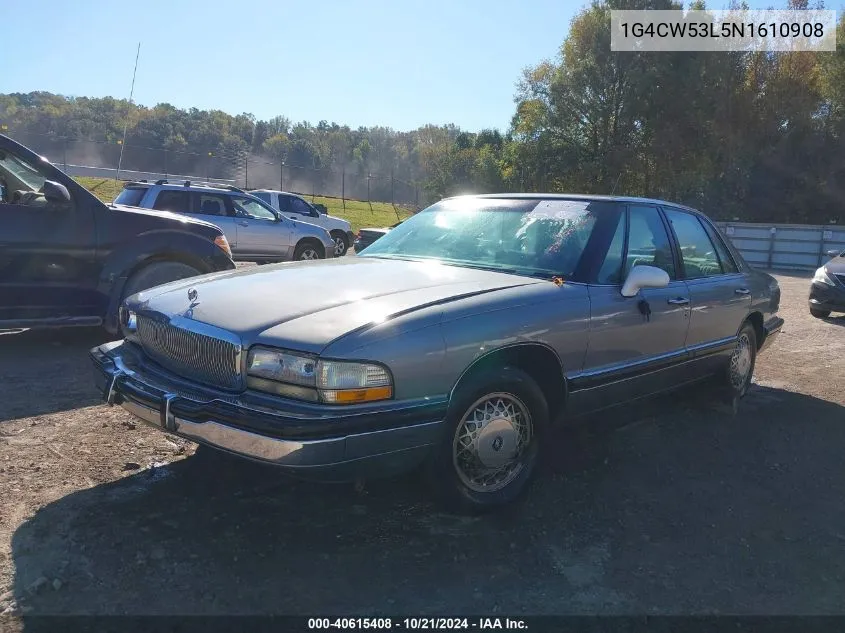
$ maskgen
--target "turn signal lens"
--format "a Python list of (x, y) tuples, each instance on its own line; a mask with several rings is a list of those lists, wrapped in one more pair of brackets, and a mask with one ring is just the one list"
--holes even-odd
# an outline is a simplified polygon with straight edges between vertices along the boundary
[(375, 388), (338, 390), (322, 390), (320, 394), (325, 402), (336, 404), (351, 404), (383, 400), (388, 399), (392, 397), (392, 387), (373, 387)]
[(219, 236), (214, 239), (214, 244), (226, 253), (228, 257), (232, 258), (232, 252), (229, 244), (224, 234)]

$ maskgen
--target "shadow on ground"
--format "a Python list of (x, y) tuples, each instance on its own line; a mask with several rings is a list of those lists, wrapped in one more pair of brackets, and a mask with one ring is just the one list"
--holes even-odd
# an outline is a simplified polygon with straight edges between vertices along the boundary
[(108, 340), (109, 336), (100, 328), (71, 328), (60, 330), (33, 330), (0, 335), (0, 382), (3, 386), (4, 397), (0, 401), (0, 422), (20, 418), (49, 414), (98, 404), (100, 400), (96, 391), (92, 386), (92, 367), (88, 355), (89, 349)]
[[(840, 613), (845, 581), (845, 407), (790, 391), (755, 386), (735, 417), (711, 407), (708, 392), (689, 392), (604, 414), (581, 428), (556, 434), (546, 468), (524, 502), (499, 515), (471, 518), (441, 514), (414, 476), (369, 484), (362, 494), (347, 486), (318, 485), (288, 480), (266, 467), (228, 458), (213, 469), (199, 454), (168, 466), (69, 495), (42, 509), (14, 534), (15, 592), (32, 613), (145, 614), (306, 614), (613, 613)], [(43, 575), (48, 584), (32, 586)]]

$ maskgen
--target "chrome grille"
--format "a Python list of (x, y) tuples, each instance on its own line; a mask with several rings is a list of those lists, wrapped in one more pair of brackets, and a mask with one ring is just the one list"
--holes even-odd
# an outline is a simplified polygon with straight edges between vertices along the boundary
[(234, 342), (188, 329), (174, 324), (139, 315), (137, 319), (137, 331), (139, 340), (147, 356), (166, 369), (179, 376), (228, 390), (238, 390), (242, 388), (241, 364), (241, 346)]

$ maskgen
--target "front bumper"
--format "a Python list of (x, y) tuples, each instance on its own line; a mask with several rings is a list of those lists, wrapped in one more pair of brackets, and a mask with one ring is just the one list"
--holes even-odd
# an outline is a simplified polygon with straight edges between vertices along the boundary
[(763, 324), (764, 337), (761, 345), (759, 351), (762, 351), (768, 348), (774, 341), (781, 332), (785, 320), (777, 316), (773, 316)]
[(130, 344), (118, 341), (93, 348), (89, 353), (94, 365), (95, 382), (105, 401), (112, 405), (119, 405), (147, 424), (190, 440), (258, 461), (270, 463), (307, 477), (340, 481), (363, 477), (385, 476), (411, 469), (423, 461), (439, 437), (446, 408), (446, 401), (383, 404), (379, 407), (343, 407), (305, 403), (259, 394), (228, 394), (187, 382), (153, 366)]
[(845, 312), (845, 287), (833, 286), (827, 284), (813, 283), (812, 282), (808, 302), (810, 307), (815, 309), (839, 312)]

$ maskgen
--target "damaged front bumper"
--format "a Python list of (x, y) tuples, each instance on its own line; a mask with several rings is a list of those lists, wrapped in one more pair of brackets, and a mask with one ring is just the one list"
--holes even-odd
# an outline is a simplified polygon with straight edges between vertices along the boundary
[(385, 476), (413, 468), (425, 459), (432, 445), (438, 440), (446, 410), (446, 401), (392, 402), (375, 407), (343, 407), (300, 402), (261, 394), (234, 394), (211, 389), (169, 374), (148, 361), (133, 344), (122, 342), (113, 342), (93, 348), (89, 353), (94, 365), (95, 382), (107, 404), (121, 406), (145, 423), (178, 436), (248, 458), (275, 465), (307, 477), (341, 481), (364, 477)]

